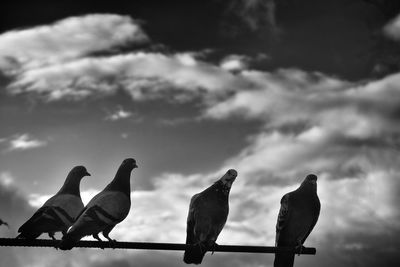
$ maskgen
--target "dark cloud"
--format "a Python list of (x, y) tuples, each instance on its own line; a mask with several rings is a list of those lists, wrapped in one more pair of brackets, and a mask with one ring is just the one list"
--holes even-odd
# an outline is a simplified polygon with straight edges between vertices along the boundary
[[(332, 267), (340, 265), (343, 266), (363, 266), (367, 267), (380, 266), (396, 267), (400, 262), (400, 256), (398, 252), (400, 248), (400, 243), (397, 238), (400, 234), (399, 230), (391, 232), (390, 234), (379, 234), (379, 235), (364, 233), (349, 233), (346, 235), (337, 235), (333, 234), (327, 237), (327, 242), (321, 243), (319, 247), (317, 247), (317, 255), (314, 257), (313, 262), (316, 266), (321, 266)], [(296, 257), (297, 261), (296, 266), (308, 266), (300, 259), (304, 256)]]
[(344, 1), (332, 0), (323, 2), (311, 0), (302, 1), (289, 0), (285, 1), (277, 1), (277, 23), (283, 31), (280, 41), (273, 51), (275, 66), (294, 66), (309, 70), (315, 70), (334, 74), (353, 79), (369, 76), (376, 60), (374, 54), (380, 53), (379, 42), (374, 36), (375, 32), (382, 26), (385, 19), (377, 8), (360, 0)]
[(14, 186), (10, 185), (5, 185), (0, 182), (0, 218), (9, 223), (11, 228), (12, 234), (9, 235), (12, 236), (17, 233), (15, 232), (19, 227), (29, 215), (33, 214), (34, 209), (30, 206), (28, 202)]
[[(284, 67), (297, 67), (307, 70), (324, 72), (342, 76), (348, 79), (356, 79), (368, 77), (372, 75), (383, 76), (399, 69), (397, 61), (392, 59), (399, 51), (399, 47), (382, 34), (382, 29), (397, 13), (400, 6), (393, 1), (328, 0), (323, 3), (315, 0), (251, 1), (236, 0), (231, 2), (210, 0), (201, 2), (189, 1), (145, 1), (138, 1), (118, 3), (95, 3), (87, 2), (80, 5), (66, 3), (62, 4), (49, 2), (43, 5), (25, 3), (22, 10), (18, 1), (7, 4), (2, 10), (5, 14), (1, 16), (4, 21), (2, 31), (18, 28), (51, 23), (63, 18), (90, 13), (111, 13), (125, 15), (144, 21), (142, 25), (154, 44), (161, 44), (173, 51), (197, 51), (210, 48), (215, 50), (209, 59), (218, 61), (230, 54), (244, 54), (255, 57), (261, 53), (268, 55), (272, 59), (254, 66), (261, 69), (268, 70)], [(125, 47), (126, 52), (136, 47)]]
[(255, 0), (251, 1), (241, 0), (228, 1), (230, 2), (220, 1), (221, 3), (225, 2), (225, 6), (221, 22), (221, 35), (232, 38), (242, 38), (246, 36), (253, 35), (252, 37), (257, 36), (266, 41), (268, 38), (273, 39), (278, 31), (275, 19), (275, 2), (272, 0)]
[(396, 14), (397, 16), (400, 9), (400, 2), (396, 0), (365, 0), (363, 1), (371, 4), (375, 6), (384, 14), (385, 18), (389, 20), (393, 18)]
[[(7, 185), (0, 181), (0, 218), (5, 221), (9, 224), (10, 228), (2, 226), (0, 228), (0, 233), (1, 237), (15, 237), (17, 234), (17, 230), (22, 223), (33, 213), (33, 208), (29, 205), (27, 201), (15, 187), (11, 185)], [(0, 250), (0, 256), (1, 260), (0, 265), (1, 267), (12, 266), (20, 266), (19, 258), (18, 253), (21, 252), (17, 250), (20, 248), (2, 247)]]

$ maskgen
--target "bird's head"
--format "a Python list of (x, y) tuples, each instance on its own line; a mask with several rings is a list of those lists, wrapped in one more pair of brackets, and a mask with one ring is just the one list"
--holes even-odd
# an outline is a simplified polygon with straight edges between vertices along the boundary
[(85, 176), (91, 176), (90, 172), (89, 174), (88, 172), (84, 166), (76, 166), (71, 170), (70, 175), (71, 173), (74, 177), (83, 178)]
[(224, 187), (226, 187), (230, 188), (232, 184), (235, 180), (237, 176), (237, 171), (234, 169), (229, 169), (220, 180)]
[(126, 168), (130, 170), (133, 170), (134, 168), (138, 168), (138, 166), (136, 160), (132, 158), (128, 158), (124, 160), (123, 159), (123, 163), (122, 161), (121, 167)]
[(307, 178), (305, 178), (303, 183), (308, 183), (316, 185), (317, 180), (317, 176), (314, 174), (310, 174), (305, 177)]

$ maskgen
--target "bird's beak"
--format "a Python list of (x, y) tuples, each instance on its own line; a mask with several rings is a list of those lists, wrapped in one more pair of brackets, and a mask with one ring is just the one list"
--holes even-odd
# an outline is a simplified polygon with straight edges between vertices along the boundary
[(91, 176), (91, 174), (87, 172), (86, 171), (85, 176)]
[(133, 168), (138, 168), (138, 165), (136, 164), (134, 164)]

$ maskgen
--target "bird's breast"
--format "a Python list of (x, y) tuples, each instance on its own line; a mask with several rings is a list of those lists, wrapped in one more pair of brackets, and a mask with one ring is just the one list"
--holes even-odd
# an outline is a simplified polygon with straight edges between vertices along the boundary
[(75, 218), (81, 211), (84, 207), (81, 198), (75, 195), (69, 194), (60, 194), (62, 195), (57, 195), (48, 200), (44, 205), (45, 206), (50, 206), (55, 207), (60, 211), (67, 213), (69, 217)]
[(97, 195), (87, 206), (89, 208), (93, 206), (99, 206), (107, 213), (118, 220), (122, 221), (128, 214), (131, 206), (131, 201), (129, 197), (125, 194), (118, 191), (105, 191), (107, 192), (102, 192)]

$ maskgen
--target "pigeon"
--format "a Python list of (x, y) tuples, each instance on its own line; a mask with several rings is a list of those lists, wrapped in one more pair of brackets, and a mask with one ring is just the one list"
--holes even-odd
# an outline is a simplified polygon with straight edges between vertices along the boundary
[(126, 218), (129, 212), (131, 204), (130, 193), (131, 193), (130, 184), (130, 176), (133, 169), (138, 167), (134, 158), (128, 158), (123, 161), (118, 170), (113, 180), (106, 186), (104, 190), (94, 196), (82, 211), (73, 225), (63, 237), (61, 242), (59, 248), (63, 250), (71, 250), (77, 242), (82, 238), (86, 236), (91, 235), (100, 242), (101, 240), (98, 235), (101, 231), (105, 239), (106, 237), (112, 246), (117, 241), (110, 239), (109, 234), (115, 226)]
[[(281, 204), (276, 227), (276, 246), (291, 247), (297, 247), (301, 252), (304, 243), (316, 224), (320, 213), (320, 202), (317, 193), (317, 176), (313, 174), (309, 174), (304, 180), (298, 189), (295, 190), (284, 195), (281, 200)], [(274, 267), (291, 267), (294, 263), (294, 253), (275, 253)]]
[(57, 239), (54, 236), (55, 232), (60, 232), (65, 233), (74, 222), (77, 216), (84, 207), (80, 194), (80, 190), (79, 188), (81, 180), (84, 176), (90, 176), (85, 167), (83, 166), (75, 166), (69, 173), (61, 189), (53, 196), (44, 203), (42, 207), (37, 210), (30, 219), (25, 222), (18, 230), (19, 234), (16, 238), (35, 239), (43, 233), (47, 233), (53, 240)]
[(187, 220), (187, 230), (186, 245), (183, 261), (188, 264), (200, 264), (202, 261), (205, 254), (209, 249), (214, 250), (217, 245), (216, 242), (218, 236), (226, 223), (229, 211), (229, 205), (228, 200), (231, 187), (237, 176), (237, 171), (233, 169), (229, 169), (221, 178), (212, 185), (203, 191), (194, 195), (191, 199)]
[(3, 225), (7, 226), (9, 229), (9, 224), (1, 219), (0, 220), (0, 226)]

